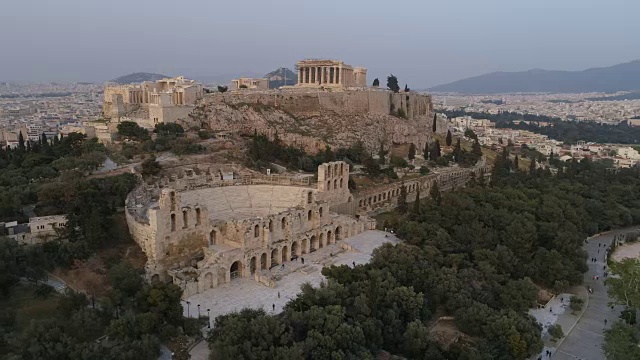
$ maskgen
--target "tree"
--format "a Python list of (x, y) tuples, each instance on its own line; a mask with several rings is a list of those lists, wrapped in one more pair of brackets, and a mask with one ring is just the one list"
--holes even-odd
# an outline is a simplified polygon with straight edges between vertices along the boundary
[(416, 192), (416, 199), (413, 205), (413, 212), (415, 215), (419, 215), (420, 213), (420, 187), (418, 184)]
[(374, 87), (379, 87), (379, 79), (377, 78), (375, 78), (372, 85)]
[(154, 132), (159, 135), (166, 136), (180, 136), (184, 134), (184, 128), (180, 124), (174, 123), (159, 123), (155, 125)]
[(432, 131), (435, 135), (437, 128), (437, 113), (434, 113), (433, 121), (432, 126)]
[(155, 176), (159, 174), (161, 172), (162, 168), (158, 162), (156, 160), (156, 156), (152, 156), (146, 159), (145, 159), (141, 165), (141, 174), (144, 176)]
[(228, 86), (217, 86), (217, 89), (219, 93), (223, 93), (228, 91)]
[(452, 142), (452, 135), (450, 130), (448, 130), (447, 133), (446, 137), (446, 141), (445, 142), (447, 147), (451, 146)]
[(637, 328), (617, 320), (609, 329), (605, 330), (603, 348), (606, 358), (610, 360), (617, 360), (640, 359), (640, 332)]
[(386, 163), (386, 159), (385, 157), (388, 152), (384, 149), (384, 144), (381, 140), (378, 154), (379, 158), (378, 161), (380, 165), (384, 165)]
[(618, 304), (624, 305), (628, 308), (636, 309), (640, 308), (640, 260), (631, 258), (626, 258), (619, 262), (612, 262), (610, 265), (611, 274), (616, 276), (609, 277), (606, 281), (610, 295), (612, 295), (616, 300)]
[(430, 160), (434, 161), (438, 160), (439, 157), (440, 159), (441, 153), (441, 149), (440, 145), (439, 140), (436, 140), (433, 145), (430, 152), (430, 157), (429, 155)]
[[(131, 121), (121, 121), (117, 126), (118, 134), (125, 137), (137, 140), (144, 140), (149, 138), (148, 131), (140, 126), (136, 123)], [(60, 143), (65, 143), (62, 139)]]
[(23, 136), (22, 131), (19, 131), (18, 140), (18, 149), (23, 152), (26, 150), (24, 137)]
[(455, 146), (452, 153), (454, 157), (454, 161), (459, 164), (462, 163), (463, 157), (463, 151), (461, 147), (461, 145), (460, 138), (458, 138)]
[(482, 149), (477, 138), (476, 138), (472, 146), (472, 155), (479, 161), (482, 156)]
[(535, 175), (537, 167), (536, 160), (536, 159), (534, 156), (531, 160), (529, 170), (530, 177), (531, 176)]
[(410, 91), (410, 89), (409, 89), (407, 84), (405, 84), (404, 92), (406, 93)]
[(550, 334), (553, 339), (557, 340), (565, 336), (564, 335), (562, 328), (559, 324), (555, 324), (550, 326), (549, 326), (548, 330), (549, 336)]
[(434, 181), (432, 186), (430, 190), (430, 196), (434, 201), (437, 204), (435, 205), (440, 205), (442, 198), (437, 181)]
[(378, 162), (370, 156), (367, 156), (363, 161), (363, 163), (365, 171), (369, 177), (374, 178), (380, 175), (381, 171), (380, 167), (379, 162)]
[(427, 142), (426, 141), (424, 147), (423, 152), (423, 156), (424, 160), (428, 160), (430, 157), (429, 158), (430, 152), (429, 143)]
[(477, 135), (475, 133), (472, 129), (466, 129), (464, 133), (464, 136), (477, 141), (478, 139)]
[(397, 77), (392, 74), (391, 75), (387, 77), (387, 88), (394, 92), (394, 93), (398, 93), (400, 90), (400, 86), (399, 86)]
[(408, 159), (411, 160), (415, 160), (416, 148), (415, 144), (411, 143), (409, 147), (408, 154)]
[(408, 208), (407, 199), (407, 190), (405, 185), (403, 184), (400, 188), (400, 193), (398, 197), (398, 205), (397, 209), (399, 213), (403, 214), (407, 212)]
[(514, 159), (514, 169), (515, 171), (519, 171), (519, 158), (517, 154)]

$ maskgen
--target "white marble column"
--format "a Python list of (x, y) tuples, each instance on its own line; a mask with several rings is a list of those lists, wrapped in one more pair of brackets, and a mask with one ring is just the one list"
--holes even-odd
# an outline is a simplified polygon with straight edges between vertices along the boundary
[(301, 81), (302, 79), (302, 75), (301, 77), (303, 69), (301, 66), (298, 70), (298, 79), (297, 83), (299, 84), (303, 81)]

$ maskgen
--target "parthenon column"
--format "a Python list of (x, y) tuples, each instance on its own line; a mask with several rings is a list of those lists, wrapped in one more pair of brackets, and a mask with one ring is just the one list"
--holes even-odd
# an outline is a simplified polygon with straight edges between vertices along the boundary
[(302, 83), (302, 74), (303, 68), (301, 67), (299, 68), (298, 69), (298, 78), (297, 82), (298, 84)]
[(336, 67), (335, 69), (336, 79), (336, 84), (340, 84), (341, 77), (340, 74), (341, 69), (340, 67)]

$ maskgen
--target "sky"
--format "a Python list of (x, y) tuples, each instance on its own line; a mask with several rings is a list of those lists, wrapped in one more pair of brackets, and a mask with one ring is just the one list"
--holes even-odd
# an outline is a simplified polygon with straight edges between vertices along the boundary
[(104, 81), (133, 72), (156, 72), (173, 76), (228, 76), (264, 74), (282, 66), (293, 68), (297, 60), (308, 58), (327, 58), (343, 60), (349, 65), (368, 67), (368, 81), (394, 73), (401, 83), (419, 89), (494, 71), (518, 71), (536, 68), (555, 70), (578, 70), (615, 64), (640, 59), (640, 22), (636, 18), (640, 10), (640, 1), (626, 0), (360, 0), (171, 0), (4, 0), (0, 5), (0, 81), (23, 82), (47, 82)]

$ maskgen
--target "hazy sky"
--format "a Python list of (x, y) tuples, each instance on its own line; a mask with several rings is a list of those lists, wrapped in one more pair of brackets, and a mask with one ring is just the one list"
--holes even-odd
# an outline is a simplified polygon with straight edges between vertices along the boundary
[(282, 66), (292, 68), (296, 60), (304, 58), (336, 58), (355, 66), (367, 66), (369, 81), (394, 73), (402, 84), (407, 83), (414, 88), (422, 88), (492, 71), (515, 71), (536, 68), (572, 70), (611, 65), (640, 58), (640, 22), (636, 19), (640, 10), (640, 0), (422, 0), (418, 1), (388, 0), (226, 0), (4, 0), (0, 5), (0, 81), (100, 81), (137, 71), (157, 72), (171, 75), (212, 76), (243, 73), (262, 74)]

